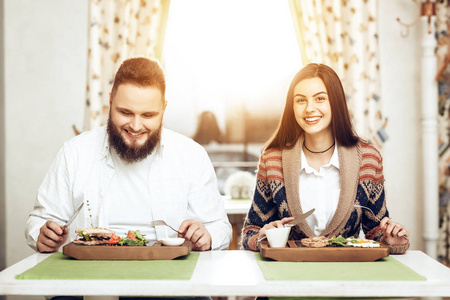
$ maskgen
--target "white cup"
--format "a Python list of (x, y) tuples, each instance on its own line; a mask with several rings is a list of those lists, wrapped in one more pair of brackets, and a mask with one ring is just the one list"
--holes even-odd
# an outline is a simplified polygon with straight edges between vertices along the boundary
[(276, 228), (268, 229), (265, 231), (270, 247), (275, 248), (281, 248), (285, 247), (288, 240), (289, 235), (291, 227), (282, 227), (280, 228)]

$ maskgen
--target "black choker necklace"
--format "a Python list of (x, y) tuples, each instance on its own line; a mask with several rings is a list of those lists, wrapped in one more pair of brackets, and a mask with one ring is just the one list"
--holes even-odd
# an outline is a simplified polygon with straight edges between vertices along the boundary
[(307, 150), (312, 153), (317, 154), (325, 153), (326, 152), (332, 148), (335, 144), (335, 142), (333, 142), (333, 143), (330, 147), (325, 150), (321, 151), (312, 151), (309, 149), (307, 147), (305, 143), (303, 144), (306, 150)]

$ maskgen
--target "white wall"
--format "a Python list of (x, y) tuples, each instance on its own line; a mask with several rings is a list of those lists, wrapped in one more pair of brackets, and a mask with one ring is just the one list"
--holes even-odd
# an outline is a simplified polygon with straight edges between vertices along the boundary
[[(64, 142), (73, 136), (72, 125), (83, 126), (83, 108), (85, 99), (87, 30), (87, 1), (73, 0), (4, 0), (4, 18), (5, 112), (5, 143), (4, 147), (5, 153), (6, 248), (6, 261), (7, 267), (33, 253), (26, 244), (23, 234), (25, 223), (32, 208), (37, 190), (56, 152)], [(388, 206), (394, 219), (408, 226), (412, 236), (412, 248), (423, 250), (422, 235), (420, 159), (420, 139), (419, 116), (420, 94), (419, 87), (420, 49), (418, 28), (414, 27), (409, 37), (405, 39), (400, 36), (401, 27), (396, 21), (397, 16), (406, 22), (414, 20), (417, 12), (412, 0), (380, 0), (380, 40), (383, 112), (389, 120), (386, 130), (389, 137), (383, 150)]]
[(4, 17), (5, 113), (5, 147), (6, 159), (5, 170), (7, 231), (6, 242), (6, 262), (9, 266), (34, 252), (26, 244), (24, 236), (24, 225), (33, 206), (37, 190), (54, 156), (64, 141), (74, 136), (72, 125), (82, 128), (86, 84), (87, 20), (87, 1), (73, 0), (4, 0)]
[(393, 219), (405, 225), (411, 233), (411, 248), (424, 250), (422, 239), (423, 228), (422, 207), (421, 162), (420, 99), (420, 30), (419, 26), (412, 27), (409, 36), (405, 39), (399, 34), (405, 29), (395, 21), (398, 17), (404, 22), (409, 23), (414, 21), (418, 12), (414, 2), (405, 0), (380, 0), (379, 5), (379, 15), (381, 20), (379, 24), (380, 46), (381, 59), (380, 63), (381, 73), (381, 96), (384, 114), (388, 119), (387, 131), (389, 138), (383, 149), (385, 183), (388, 208)]
[[(5, 190), (5, 130), (4, 121), (5, 117), (4, 110), (5, 110), (4, 103), (4, 68), (4, 60), (0, 59), (0, 243), (3, 244), (2, 242), (6, 240), (6, 233)], [(0, 58), (4, 57), (4, 38), (3, 40), (4, 32), (4, 23), (0, 21)], [(6, 267), (6, 246), (0, 246), (0, 271)], [(3, 20), (3, 4), (4, 3), (0, 2), (0, 20)], [(1, 295), (0, 299), (4, 300)]]
[[(86, 73), (87, 21), (87, 1), (71, 0), (4, 0), (4, 76), (5, 96), (4, 100), (5, 112), (5, 142), (4, 149), (6, 157), (5, 162), (6, 239), (6, 258), (6, 266), (10, 265), (33, 253), (32, 249), (27, 246), (24, 236), (24, 225), (33, 206), (36, 192), (56, 152), (64, 141), (74, 136), (72, 125), (82, 128), (83, 120), (83, 104), (85, 100)], [(8, 296), (8, 299), (43, 299), (43, 297)]]

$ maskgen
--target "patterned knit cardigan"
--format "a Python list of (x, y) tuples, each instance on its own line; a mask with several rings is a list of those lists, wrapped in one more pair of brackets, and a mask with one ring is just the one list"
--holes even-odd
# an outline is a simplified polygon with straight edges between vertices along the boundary
[[(358, 237), (361, 227), (365, 234), (374, 229), (371, 233), (378, 232), (375, 228), (379, 223), (368, 210), (354, 207), (354, 205), (361, 205), (369, 207), (379, 219), (389, 216), (385, 200), (382, 158), (377, 149), (367, 143), (359, 142), (356, 146), (350, 147), (338, 146), (340, 182), (340, 193), (338, 207), (332, 219), (321, 235), (330, 236)], [(256, 189), (252, 205), (245, 220), (241, 243), (244, 249), (258, 251), (259, 247), (257, 240), (260, 229), (267, 223), (287, 217), (303, 214), (299, 196), (299, 184), (301, 156), (301, 146), (303, 142), (302, 136), (292, 149), (270, 149), (261, 155), (258, 168)], [(305, 219), (299, 225), (292, 228), (289, 239), (294, 240), (316, 236)], [(409, 246), (409, 241), (406, 245), (398, 246), (389, 246), (390, 253), (405, 253)], [(371, 238), (375, 240), (383, 240), (381, 231)]]

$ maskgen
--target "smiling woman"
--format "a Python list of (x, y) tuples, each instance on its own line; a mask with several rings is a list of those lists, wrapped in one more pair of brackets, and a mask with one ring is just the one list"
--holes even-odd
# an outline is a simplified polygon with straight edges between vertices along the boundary
[[(192, 137), (197, 127), (198, 117), (202, 111), (212, 111), (215, 115), (223, 132), (229, 118), (240, 119), (246, 114), (257, 116), (274, 114), (279, 115), (282, 109), (286, 88), (293, 75), (301, 64), (300, 54), (289, 8), (288, 1), (264, 0), (238, 1), (234, 0), (220, 1), (194, 0), (172, 0), (167, 28), (163, 55), (168, 85), (167, 96), (169, 107), (165, 117), (165, 126)], [(181, 123), (179, 115), (183, 116)]]

